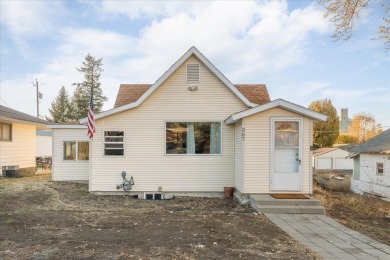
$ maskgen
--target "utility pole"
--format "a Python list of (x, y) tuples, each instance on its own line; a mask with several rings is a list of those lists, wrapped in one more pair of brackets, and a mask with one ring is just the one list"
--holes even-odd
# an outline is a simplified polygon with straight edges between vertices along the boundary
[(39, 99), (42, 99), (42, 93), (39, 92), (39, 84), (37, 78), (35, 83), (36, 84), (32, 83), (33, 85), (36, 89), (36, 100), (37, 114), (37, 118), (39, 118)]

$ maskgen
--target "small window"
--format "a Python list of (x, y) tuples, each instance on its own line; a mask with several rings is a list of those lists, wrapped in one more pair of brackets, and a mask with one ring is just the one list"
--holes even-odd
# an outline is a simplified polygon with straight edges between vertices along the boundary
[(63, 155), (64, 155), (63, 159), (66, 160), (76, 160), (76, 142), (64, 142), (64, 151)]
[(0, 122), (0, 141), (12, 141), (12, 124), (6, 123), (4, 123)]
[(77, 153), (77, 160), (89, 160), (89, 142), (78, 142)]
[(383, 163), (381, 162), (377, 162), (376, 165), (376, 174), (382, 176), (384, 174), (383, 169)]
[(186, 72), (187, 82), (199, 82), (200, 80), (200, 65), (198, 64), (187, 64), (187, 70)]
[(81, 161), (85, 160), (89, 160), (89, 142), (85, 142), (67, 141), (68, 142), (64, 142), (64, 146), (63, 159), (66, 160)]
[(104, 131), (104, 155), (117, 156), (123, 156), (124, 154), (124, 132), (122, 131)]

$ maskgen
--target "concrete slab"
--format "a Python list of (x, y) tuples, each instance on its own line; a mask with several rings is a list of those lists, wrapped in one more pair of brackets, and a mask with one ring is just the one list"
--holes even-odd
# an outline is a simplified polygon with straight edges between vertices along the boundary
[(380, 243), (342, 225), (330, 218), (319, 214), (270, 214), (266, 213), (265, 215), (275, 224), (296, 240), (318, 254), (324, 259), (377, 259), (390, 260), (390, 246)]

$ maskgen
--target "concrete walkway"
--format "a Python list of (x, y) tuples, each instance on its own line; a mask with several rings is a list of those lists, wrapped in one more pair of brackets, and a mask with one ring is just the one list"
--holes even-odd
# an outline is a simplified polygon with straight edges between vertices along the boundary
[(330, 218), (323, 215), (315, 214), (276, 214), (266, 213), (265, 215), (274, 223), (293, 238), (314, 252), (326, 259), (381, 259), (390, 260), (390, 246), (378, 242), (363, 235), (356, 231), (347, 228)]

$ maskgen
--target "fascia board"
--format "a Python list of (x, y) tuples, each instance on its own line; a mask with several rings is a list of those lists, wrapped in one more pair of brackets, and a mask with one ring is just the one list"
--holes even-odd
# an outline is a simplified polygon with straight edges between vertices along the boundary
[(327, 117), (327, 116), (324, 115), (313, 111), (298, 105), (289, 102), (282, 99), (277, 99), (266, 104), (252, 108), (236, 114), (231, 115), (228, 119), (225, 120), (225, 123), (228, 124), (234, 123), (240, 119), (257, 113), (262, 112), (275, 107), (280, 107), (293, 112), (306, 116), (315, 120), (322, 121), (326, 121)]
[(53, 129), (85, 129), (88, 127), (85, 125), (48, 125), (48, 128)]

